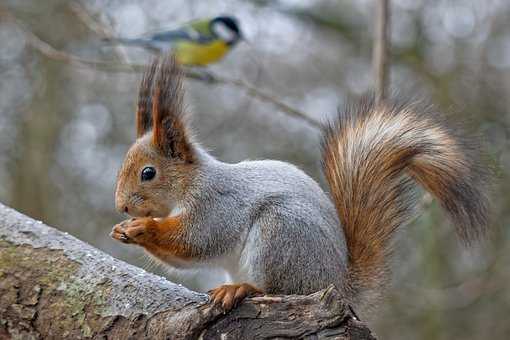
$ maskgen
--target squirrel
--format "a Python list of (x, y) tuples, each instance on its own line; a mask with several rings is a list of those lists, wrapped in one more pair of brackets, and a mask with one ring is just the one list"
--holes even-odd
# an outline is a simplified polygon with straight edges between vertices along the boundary
[(488, 174), (479, 158), (479, 152), (474, 143), (446, 125), (441, 117), (410, 103), (393, 104), (388, 101), (377, 104), (368, 98), (339, 112), (334, 121), (323, 128), (322, 163), (330, 194), (325, 193), (316, 181), (295, 166), (285, 162), (270, 160), (245, 161), (235, 164), (227, 164), (216, 159), (194, 140), (189, 127), (187, 110), (184, 103), (183, 72), (173, 57), (156, 58), (145, 72), (140, 86), (136, 117), (137, 139), (128, 151), (117, 178), (115, 197), (116, 209), (133, 217), (114, 226), (110, 237), (125, 243), (139, 245), (154, 257), (171, 266), (185, 268), (203, 265), (222, 267), (234, 281), (209, 291), (211, 301), (229, 311), (247, 296), (261, 294), (309, 294), (334, 284), (348, 303), (362, 309), (380, 296), (388, 276), (388, 262), (395, 234), (416, 214), (417, 199), (415, 189), (417, 183), (435, 197), (450, 217), (460, 238), (468, 244), (482, 238), (486, 233), (488, 222)]

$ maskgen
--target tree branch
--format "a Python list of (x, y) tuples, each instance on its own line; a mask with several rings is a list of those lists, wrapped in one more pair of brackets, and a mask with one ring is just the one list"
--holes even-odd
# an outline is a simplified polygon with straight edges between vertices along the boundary
[(221, 308), (210, 304), (207, 295), (194, 292), (138, 268), (115, 259), (65, 233), (56, 230), (0, 204), (0, 338), (103, 338), (122, 339), (126, 338), (157, 339), (224, 339), (296, 338), (374, 339), (368, 328), (355, 317), (349, 306), (343, 303), (337, 290), (332, 287), (308, 296), (269, 296), (249, 298), (229, 313), (225, 314)]

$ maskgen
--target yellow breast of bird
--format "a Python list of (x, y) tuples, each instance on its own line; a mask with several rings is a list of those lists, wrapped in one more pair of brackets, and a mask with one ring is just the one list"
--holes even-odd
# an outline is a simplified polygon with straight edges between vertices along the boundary
[(217, 40), (207, 44), (201, 44), (190, 42), (181, 42), (176, 45), (173, 51), (177, 59), (181, 64), (188, 65), (198, 65), (203, 66), (220, 60), (229, 50), (229, 46), (224, 42), (220, 40)]

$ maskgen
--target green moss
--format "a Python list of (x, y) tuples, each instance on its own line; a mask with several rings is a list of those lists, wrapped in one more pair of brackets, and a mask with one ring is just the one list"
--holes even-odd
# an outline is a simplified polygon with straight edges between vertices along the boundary
[(0, 238), (0, 277), (15, 274), (26, 285), (40, 285), (43, 293), (42, 299), (47, 299), (46, 303), (50, 303), (53, 316), (59, 316), (51, 320), (52, 326), (64, 330), (73, 329), (85, 338), (93, 335), (91, 325), (100, 319), (102, 310), (107, 307), (106, 298), (111, 288), (109, 282), (103, 282), (99, 285), (92, 285), (76, 275), (81, 265), (77, 262), (70, 259), (62, 251), (43, 248), (36, 248), (26, 245), (15, 245)]

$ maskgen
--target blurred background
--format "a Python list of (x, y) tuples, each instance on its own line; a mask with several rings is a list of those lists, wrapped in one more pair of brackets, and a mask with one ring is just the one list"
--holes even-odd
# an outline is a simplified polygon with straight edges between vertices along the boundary
[[(228, 13), (237, 16), (248, 42), (242, 42), (222, 61), (208, 68), (210, 73), (252, 85), (273, 99), (323, 122), (350, 98), (356, 98), (372, 88), (371, 50), (374, 21), (374, 1), (307, 0), (249, 1), (148, 0), (144, 1), (110, 0), (72, 1), (0, 0), (0, 98), (0, 201), (88, 242), (114, 256), (168, 277), (193, 289), (207, 289), (221, 278), (212, 272), (208, 277), (179, 273), (168, 273), (144, 256), (142, 250), (114, 242), (108, 235), (113, 225), (125, 217), (115, 212), (113, 194), (115, 178), (125, 153), (134, 138), (134, 109), (141, 72), (137, 68), (115, 67), (121, 63), (144, 64), (150, 55), (139, 49), (113, 47), (101, 41), (107, 31), (123, 37), (134, 37), (151, 31), (178, 27), (188, 20)], [(381, 339), (510, 339), (510, 324), (505, 321), (510, 312), (510, 232), (510, 2), (505, 0), (393, 0), (392, 5), (391, 87), (428, 98), (444, 112), (456, 112), (459, 120), (470, 120), (476, 131), (486, 138), (490, 163), (496, 164), (497, 181), (493, 191), (492, 223), (494, 231), (491, 240), (474, 251), (467, 251), (457, 241), (451, 227), (435, 204), (426, 204), (426, 211), (400, 236), (393, 265), (393, 284), (386, 299), (368, 321)], [(219, 159), (229, 162), (251, 159), (275, 158), (295, 163), (323, 184), (320, 168), (319, 134), (316, 128), (273, 103), (261, 100), (241, 86), (230, 83), (217, 84), (191, 79), (186, 81), (190, 106), (194, 112), (193, 123), (198, 138)]]

